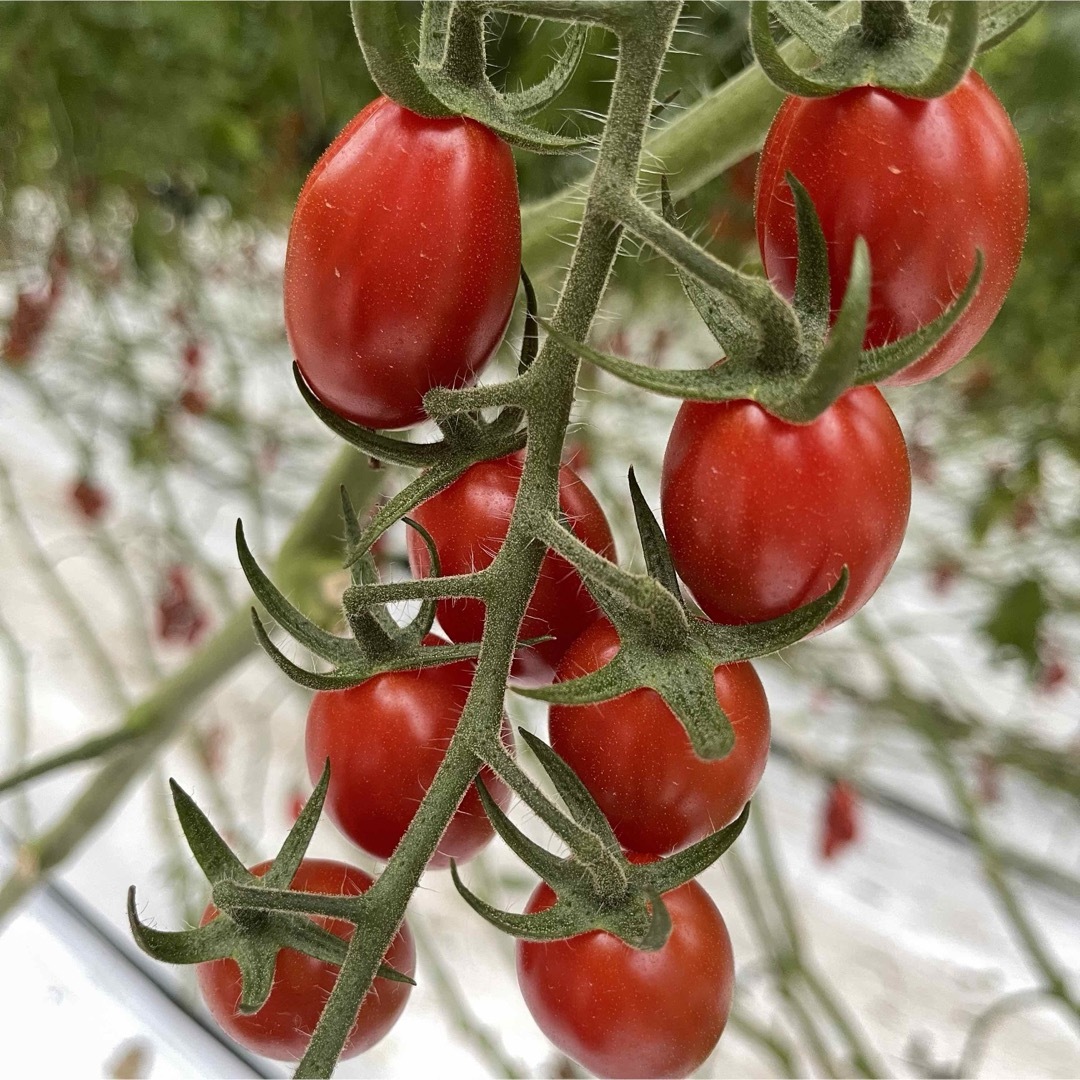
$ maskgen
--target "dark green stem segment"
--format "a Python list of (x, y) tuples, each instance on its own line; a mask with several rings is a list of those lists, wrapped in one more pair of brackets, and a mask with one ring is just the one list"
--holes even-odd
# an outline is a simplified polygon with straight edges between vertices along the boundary
[(915, 26), (907, 0), (864, 0), (861, 6), (860, 23), (863, 40), (867, 45), (876, 48), (881, 48), (911, 36)]
[(352, 0), (350, 6), (354, 27), (371, 77), (383, 94), (420, 115), (431, 117), (445, 117), (453, 114), (428, 89), (420, 77), (407, 50), (398, 20), (397, 5), (393, 0)]
[[(300, 1077), (330, 1076), (360, 1005), (403, 918), (409, 900), (452, 815), (479, 770), (480, 760), (472, 748), (492, 744), (500, 736), (505, 688), (522, 621), (546, 548), (532, 533), (531, 524), (542, 514), (558, 513), (557, 476), (576, 385), (578, 359), (564, 349), (548, 341), (531, 368), (530, 379), (544, 390), (531, 401), (526, 458), (520, 488), (507, 536), (490, 570), (500, 582), (499, 601), (488, 606), (476, 675), (457, 730), (439, 770), (407, 832), (381, 876), (365, 896), (371, 916), (351, 940), (338, 980), (296, 1074)], [(620, 33), (619, 59), (608, 117), (574, 255), (552, 323), (563, 333), (583, 341), (596, 313), (618, 251), (622, 230), (606, 211), (600, 193), (614, 189), (635, 192), (644, 137), (649, 125), (656, 84), (681, 8), (680, 0), (652, 0), (634, 6)], [(620, 15), (629, 15), (631, 7), (620, 7)]]

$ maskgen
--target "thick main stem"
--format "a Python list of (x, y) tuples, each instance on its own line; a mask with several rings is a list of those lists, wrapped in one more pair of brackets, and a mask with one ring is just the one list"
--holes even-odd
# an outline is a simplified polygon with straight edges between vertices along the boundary
[[(575, 393), (578, 363), (574, 356), (548, 341), (533, 365), (534, 385), (543, 389), (530, 400), (527, 452), (515, 510), (505, 540), (490, 570), (506, 584), (487, 609), (476, 674), (457, 730), (441, 766), (409, 828), (387, 866), (365, 898), (369, 916), (353, 937), (334, 989), (296, 1074), (300, 1077), (328, 1076), (336, 1063), (359, 1006), (404, 915), (409, 900), (452, 815), (475, 777), (481, 762), (474, 749), (496, 744), (501, 723), (505, 688), (520, 628), (547, 547), (535, 537), (537, 516), (557, 513), (560, 457)], [(613, 188), (634, 191), (657, 82), (681, 6), (681, 0), (639, 4), (634, 21), (620, 36), (619, 58), (609, 113), (574, 255), (552, 323), (561, 331), (583, 341), (594, 318), (618, 252), (621, 230), (604, 209), (602, 193)]]

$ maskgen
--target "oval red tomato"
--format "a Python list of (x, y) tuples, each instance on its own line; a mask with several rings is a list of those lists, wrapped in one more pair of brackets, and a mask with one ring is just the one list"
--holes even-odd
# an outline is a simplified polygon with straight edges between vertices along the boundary
[(520, 216), (515, 168), (510, 147), (490, 130), (468, 118), (428, 119), (380, 96), (349, 123), (314, 167), (300, 194), (290, 229), (284, 280), (285, 319), (291, 348), (309, 386), (326, 406), (350, 420), (373, 427), (398, 428), (423, 420), (422, 395), (435, 385), (459, 386), (472, 380), (498, 347), (511, 313), (520, 273)]
[[(316, 782), (329, 758), (331, 775), (325, 810), (344, 835), (373, 857), (388, 859), (408, 827), (441, 764), (464, 707), (474, 673), (472, 661), (427, 668), (383, 673), (345, 690), (316, 692), (309, 708), (306, 732), (306, 754), (311, 781)], [(437, 869), (472, 857), (490, 841), (494, 833), (474, 785), (470, 788), (449, 825), (429, 866)], [(504, 810), (510, 803), (510, 791), (489, 769), (481, 772), (489, 792)], [(504, 719), (504, 740), (510, 741), (509, 727)], [(446, 644), (431, 635), (426, 644)]]
[[(697, 757), (682, 724), (655, 691), (643, 688), (606, 702), (577, 706), (551, 706), (549, 718), (550, 744), (582, 780), (610, 822), (622, 846), (633, 852), (666, 854), (684, 848), (734, 820), (755, 791), (765, 768), (770, 736), (769, 708), (759, 677), (749, 662), (717, 667), (714, 674), (717, 699), (732, 723), (736, 738), (734, 749), (725, 759), (707, 762)], [(588, 628), (570, 647), (557, 669), (558, 682), (595, 672), (615, 657), (619, 647), (618, 633), (609, 622), (601, 619)]]
[[(292, 949), (282, 949), (277, 956), (272, 991), (260, 1010), (250, 1015), (237, 1012), (242, 989), (241, 969), (232, 958), (198, 964), (196, 972), (201, 994), (215, 1020), (232, 1039), (256, 1053), (282, 1060), (298, 1060), (303, 1053), (337, 978), (338, 967)], [(411, 988), (408, 984), (379, 979), (362, 1004), (341, 1056), (352, 1057), (372, 1047), (391, 1029), (405, 1007)], [(302, 862), (289, 888), (300, 891), (341, 895), (360, 895), (372, 885), (372, 878), (359, 869), (333, 860), (307, 859)], [(411, 976), (415, 973), (415, 949), (407, 924), (402, 925), (386, 953), (386, 961), (398, 971)], [(346, 920), (315, 918), (317, 923), (347, 942), (355, 929)], [(219, 914), (212, 903), (204, 911), (202, 926)], [(260, 877), (271, 867), (268, 861), (251, 868), (251, 872)]]
[[(417, 507), (412, 516), (432, 535), (443, 575), (466, 574), (489, 566), (506, 537), (521, 477), (524, 458), (520, 453), (472, 465), (455, 482)], [(571, 642), (596, 618), (597, 608), (576, 571), (566, 560), (550, 551), (546, 554), (521, 630), (521, 638), (553, 636), (532, 649), (521, 650), (515, 672), (539, 678), (548, 677)], [(571, 468), (562, 466), (559, 476), (559, 502), (570, 528), (588, 546), (608, 558), (615, 558), (614, 541), (605, 514), (589, 488)], [(438, 601), (438, 620), (453, 642), (480, 641), (485, 613), (482, 600), (467, 598)], [(426, 544), (415, 530), (408, 530), (409, 563), (416, 577), (428, 576), (431, 566)]]
[[(541, 1030), (558, 1048), (598, 1077), (685, 1077), (700, 1066), (716, 1046), (729, 1016), (734, 984), (734, 960), (730, 940), (723, 918), (704, 889), (693, 881), (663, 895), (672, 923), (670, 938), (659, 951), (638, 951), (602, 930), (564, 940), (549, 942), (517, 942), (518, 983), (528, 1008)], [(531, 913), (550, 908), (555, 898), (551, 889), (541, 882), (525, 909)]]
[(784, 296), (793, 296), (797, 261), (795, 214), (784, 172), (789, 171), (806, 187), (817, 209), (828, 242), (833, 312), (837, 311), (845, 289), (856, 236), (863, 235), (869, 247), (872, 272), (871, 309), (864, 343), (867, 348), (886, 344), (934, 320), (961, 291), (973, 268), (977, 248), (986, 259), (982, 286), (959, 321), (931, 351), (888, 381), (898, 384), (914, 384), (943, 373), (969, 353), (995, 318), (1015, 274), (1026, 234), (1028, 211), (1027, 179), (1020, 142), (1007, 113), (981, 77), (971, 70), (954, 90), (940, 98), (922, 101), (868, 85), (819, 99), (787, 97), (773, 121), (762, 152), (756, 194), (757, 233), (765, 271)]
[(901, 547), (910, 508), (911, 478), (904, 437), (887, 402), (874, 386), (850, 389), (812, 423), (797, 426), (774, 417), (754, 402), (740, 400), (720, 403), (684, 402), (668, 441), (662, 472), (661, 503), (663, 521), (676, 569), (709, 619), (730, 625), (756, 622), (783, 615), (827, 592), (846, 564), (851, 574), (845, 596), (818, 632), (844, 620), (860, 609), (879, 587)]

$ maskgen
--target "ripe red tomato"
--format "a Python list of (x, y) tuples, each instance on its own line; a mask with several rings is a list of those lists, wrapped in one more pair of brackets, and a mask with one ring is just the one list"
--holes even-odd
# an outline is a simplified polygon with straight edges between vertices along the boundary
[[(700, 1066), (716, 1046), (729, 1016), (734, 984), (734, 958), (725, 922), (705, 890), (695, 881), (663, 894), (672, 922), (671, 936), (660, 950), (649, 952), (636, 950), (604, 931), (593, 931), (570, 939), (550, 942), (517, 942), (517, 980), (528, 1008), (541, 1030), (559, 1049), (599, 1077), (685, 1077)], [(525, 909), (530, 913), (545, 910), (555, 902), (552, 890), (541, 882)]]
[(796, 227), (792, 196), (784, 175), (788, 170), (806, 187), (816, 207), (828, 242), (833, 311), (838, 310), (846, 285), (856, 236), (863, 235), (869, 247), (872, 271), (871, 309), (864, 346), (879, 346), (914, 331), (938, 316), (962, 289), (973, 268), (977, 248), (985, 254), (985, 272), (978, 292), (956, 326), (928, 353), (888, 381), (905, 385), (928, 380), (953, 366), (974, 347), (997, 315), (1015, 273), (1024, 244), (1028, 213), (1027, 180), (1021, 145), (1008, 115), (981, 77), (972, 70), (953, 91), (938, 99), (914, 100), (877, 87), (858, 87), (823, 99), (787, 98), (776, 115), (764, 145), (757, 181), (756, 212), (758, 240), (767, 275), (785, 296), (793, 296), (797, 261)]
[[(412, 516), (431, 533), (439, 556), (441, 572), (445, 575), (469, 573), (489, 566), (506, 537), (523, 468), (523, 455), (519, 453), (471, 465), (455, 482), (417, 507)], [(537, 678), (547, 678), (571, 642), (596, 618), (597, 608), (576, 571), (565, 559), (549, 551), (546, 555), (520, 632), (523, 639), (551, 634), (552, 639), (520, 652), (514, 672)], [(559, 473), (559, 502), (572, 530), (586, 545), (608, 558), (615, 558), (614, 542), (605, 514), (589, 488), (572, 469), (564, 465)], [(437, 608), (440, 625), (454, 642), (479, 641), (483, 631), (484, 602), (468, 598), (440, 601)], [(408, 554), (413, 574), (420, 578), (430, 573), (430, 561), (425, 543), (416, 530), (408, 530)]]
[[(306, 726), (306, 754), (311, 781), (317, 782), (328, 758), (332, 772), (325, 809), (340, 831), (370, 855), (388, 860), (407, 828), (441, 764), (464, 707), (474, 673), (473, 662), (461, 662), (428, 668), (382, 673), (352, 688), (317, 692), (312, 699)], [(473, 786), (458, 808), (429, 866), (437, 869), (472, 857), (488, 843), (494, 832)], [(489, 792), (504, 810), (510, 802), (510, 790), (487, 768), (481, 774)], [(430, 635), (426, 644), (446, 644), (440, 639)], [(504, 718), (504, 740), (510, 741), (509, 727)]]
[(851, 573), (844, 598), (818, 631), (834, 626), (856, 612), (876, 591), (895, 559), (903, 539), (910, 506), (911, 476), (903, 435), (888, 404), (874, 386), (850, 389), (810, 425), (787, 424), (746, 399), (720, 403), (685, 402), (678, 413), (666, 450), (661, 483), (661, 512), (676, 569), (710, 620), (725, 624), (743, 624), (778, 617), (823, 594), (836, 582), (845, 563)]
[(497, 348), (510, 316), (518, 284), (521, 248), (519, 203), (514, 162), (510, 148), (490, 130), (467, 117), (428, 120), (380, 96), (349, 123), (316, 164), (301, 191), (289, 233), (284, 282), (285, 317), (290, 344), (305, 379), (323, 404), (350, 420), (379, 428), (399, 428), (423, 420), (422, 395), (434, 385), (460, 386), (472, 380)]
[[(232, 958), (197, 964), (196, 973), (200, 989), (208, 1009), (225, 1032), (238, 1043), (259, 1054), (284, 1061), (301, 1058), (337, 977), (337, 967), (292, 949), (283, 949), (277, 956), (272, 991), (261, 1009), (252, 1015), (237, 1012), (242, 986), (240, 968)], [(406, 1005), (411, 986), (381, 978), (363, 1002), (341, 1056), (352, 1057), (372, 1047), (391, 1029)], [(361, 870), (333, 860), (307, 859), (302, 862), (290, 886), (294, 890), (339, 895), (359, 895), (370, 887), (373, 879)], [(385, 957), (388, 964), (411, 977), (415, 970), (415, 949), (407, 924), (402, 924)], [(316, 918), (316, 922), (346, 942), (355, 928), (345, 920)], [(204, 926), (219, 913), (215, 906), (209, 903), (201, 920)], [(262, 862), (250, 871), (261, 877), (271, 864)]]
[[(769, 708), (761, 682), (749, 662), (717, 667), (714, 674), (717, 699), (733, 724), (736, 737), (734, 750), (723, 760), (705, 761), (696, 756), (683, 726), (655, 691), (643, 688), (606, 702), (579, 706), (551, 706), (549, 721), (550, 743), (582, 780), (610, 822), (623, 848), (634, 852), (666, 854), (684, 848), (734, 820), (755, 791), (765, 768), (770, 736)], [(571, 646), (557, 669), (557, 680), (563, 681), (598, 670), (615, 657), (619, 646), (618, 633), (607, 620), (596, 621)]]

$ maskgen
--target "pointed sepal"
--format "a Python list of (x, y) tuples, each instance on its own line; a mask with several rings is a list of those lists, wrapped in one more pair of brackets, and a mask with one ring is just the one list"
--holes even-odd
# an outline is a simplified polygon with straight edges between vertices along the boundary
[(293, 369), (295, 382), (305, 402), (318, 419), (336, 435), (369, 457), (381, 462), (414, 468), (427, 468), (439, 461), (445, 449), (439, 443), (415, 444), (383, 434), (345, 419), (322, 404), (309, 387), (298, 366), (294, 362)]
[(748, 819), (751, 805), (749, 801), (736, 820), (722, 829), (716, 831), (682, 851), (650, 864), (645, 865), (647, 877), (652, 887), (661, 893), (669, 891), (697, 877), (720, 858), (740, 836)]
[(984, 272), (985, 260), (981, 250), (977, 250), (972, 271), (963, 290), (942, 314), (924, 326), (908, 335), (886, 345), (864, 350), (861, 354), (856, 373), (856, 382), (860, 385), (876, 383), (896, 374), (929, 352), (952, 328), (967, 309), (977, 293)]
[(263, 877), (266, 887), (288, 889), (303, 860), (321, 815), (330, 781), (330, 763), (328, 758), (319, 781), (287, 835), (272, 865)]
[(683, 600), (669, 546), (659, 524), (640, 488), (633, 467), (629, 467), (628, 482), (637, 528), (648, 573), (683, 604)]
[(571, 24), (565, 35), (563, 48), (546, 76), (540, 81), (520, 91), (503, 93), (500, 100), (508, 112), (523, 119), (528, 118), (542, 111), (563, 93), (572, 79), (584, 52), (588, 36), (588, 27), (581, 24)]
[(231, 850), (203, 812), (194, 801), (171, 777), (169, 781), (175, 810), (189, 848), (207, 878), (212, 884), (225, 879), (249, 877), (247, 869)]
[(242, 522), (238, 518), (235, 536), (239, 562), (252, 591), (269, 615), (299, 643), (321, 658), (335, 665), (348, 663), (360, 658), (354, 642), (336, 636), (314, 623), (293, 605), (286, 598), (260, 567), (247, 544)]

